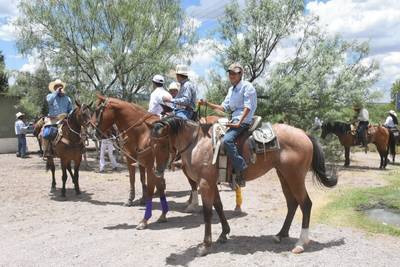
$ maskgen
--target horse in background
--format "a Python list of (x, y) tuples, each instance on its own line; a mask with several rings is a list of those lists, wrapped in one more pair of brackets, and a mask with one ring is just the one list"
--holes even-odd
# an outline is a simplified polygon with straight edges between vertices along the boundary
[[(63, 183), (61, 191), (61, 196), (66, 197), (66, 182), (68, 177), (67, 170), (71, 176), (74, 184), (74, 188), (77, 195), (81, 194), (79, 184), (79, 170), (84, 150), (84, 140), (82, 139), (81, 128), (89, 126), (85, 123), (90, 121), (91, 115), (90, 106), (83, 104), (82, 105), (77, 101), (75, 101), (76, 107), (61, 123), (61, 136), (56, 137), (55, 144), (52, 144), (54, 152), (54, 156), (47, 157), (46, 170), (51, 170), (52, 174), (52, 183), (51, 187), (52, 191), (56, 189), (54, 157), (59, 157), (62, 170), (62, 181)], [(74, 172), (72, 172), (72, 162), (74, 162)]]
[[(248, 167), (244, 172), (244, 176), (247, 181), (253, 180), (260, 177), (275, 167), (287, 204), (288, 209), (285, 221), (281, 229), (274, 239), (278, 242), (289, 236), (289, 230), (296, 211), (299, 205), (303, 215), (301, 234), (292, 253), (301, 253), (309, 242), (308, 232), (312, 203), (308, 195), (305, 184), (305, 176), (310, 169), (314, 172), (319, 182), (327, 187), (334, 187), (337, 183), (336, 172), (331, 178), (326, 174), (324, 156), (320, 146), (315, 139), (305, 134), (302, 130), (283, 124), (274, 124), (273, 128), (280, 143), (280, 149), (266, 152), (266, 154), (257, 154), (254, 164), (250, 163)], [(192, 180), (199, 184), (203, 205), (203, 212), (205, 224), (204, 240), (198, 251), (199, 256), (207, 255), (212, 243), (211, 231), (212, 207), (214, 207), (220, 219), (222, 231), (217, 241), (222, 243), (227, 241), (227, 236), (230, 232), (230, 228), (224, 213), (222, 204), (217, 186), (218, 176), (219, 176), (217, 166), (212, 164), (213, 148), (209, 127), (203, 127), (198, 123), (183, 120), (176, 117), (169, 117), (161, 120), (153, 125), (151, 136), (151, 141), (155, 157), (155, 168), (157, 176), (162, 176), (168, 164), (170, 150), (181, 151), (182, 162)], [(246, 144), (243, 154), (248, 159), (251, 152)]]
[(43, 155), (42, 142), (41, 144), (40, 134), (42, 130), (42, 128), (45, 123), (44, 121), (46, 117), (42, 116), (34, 122), (33, 127), (33, 134), (36, 138), (39, 146), (39, 154), (42, 155)]
[[(353, 146), (359, 145), (356, 135), (352, 134), (351, 125), (352, 124), (336, 121), (332, 122), (326, 122), (322, 124), (321, 138), (325, 139), (328, 134), (335, 134), (338, 138), (341, 144), (345, 149), (345, 161), (344, 166), (347, 167), (350, 165), (350, 147)], [(375, 126), (369, 125), (367, 132), (367, 139), (368, 143), (374, 143), (380, 156), (380, 164), (379, 168), (382, 169), (386, 168), (388, 160), (387, 158), (389, 150), (389, 141), (390, 137), (388, 129), (382, 126)]]

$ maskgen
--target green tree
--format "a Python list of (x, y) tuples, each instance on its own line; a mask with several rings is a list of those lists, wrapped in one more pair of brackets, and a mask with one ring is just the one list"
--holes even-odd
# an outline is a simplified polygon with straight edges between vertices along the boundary
[(5, 59), (3, 54), (1, 50), (0, 53), (0, 93), (2, 92), (6, 92), (8, 88), (8, 76), (6, 72), (5, 63)]
[(178, 1), (172, 0), (150, 0), (146, 1), (134, 0), (64, 0), (60, 1), (22, 0), (19, 5), (20, 15), (17, 21), (17, 25), (19, 29), (18, 46), (22, 53), (31, 53), (37, 50), (41, 56), (46, 59), (49, 65), (58, 75), (74, 85), (76, 90), (82, 90), (93, 89), (129, 100), (148, 83), (152, 75), (165, 72), (171, 68), (171, 61), (180, 57), (183, 45), (192, 42), (193, 30), (186, 22)]
[[(51, 78), (48, 70), (45, 64), (43, 64), (32, 74), (28, 72), (17, 72), (16, 77), (15, 84), (11, 86), (9, 90), (9, 94), (18, 96), (20, 97), (19, 106), (27, 114), (32, 117), (36, 117), (48, 114), (48, 107), (46, 97), (49, 92), (48, 87), (49, 83), (52, 79)], [(66, 90), (69, 95), (68, 84)]]
[(392, 105), (395, 105), (396, 98), (396, 94), (400, 94), (400, 79), (396, 80), (392, 85), (390, 94), (391, 98), (391, 101)]

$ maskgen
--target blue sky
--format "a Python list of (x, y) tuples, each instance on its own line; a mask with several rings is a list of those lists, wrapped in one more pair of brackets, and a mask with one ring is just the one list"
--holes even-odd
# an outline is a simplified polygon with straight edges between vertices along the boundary
[[(379, 62), (381, 69), (380, 81), (374, 86), (387, 94), (393, 82), (400, 77), (400, 1), (396, 0), (310, 0), (306, 0), (306, 14), (314, 14), (320, 16), (320, 25), (330, 34), (339, 34), (344, 38), (349, 40), (370, 41), (371, 53), (367, 60), (375, 60)], [(230, 0), (182, 0), (182, 9), (200, 25), (198, 30), (200, 41), (196, 48), (197, 52), (191, 60), (195, 76), (204, 77), (208, 70), (217, 68), (214, 59), (216, 55), (209, 48), (210, 43), (216, 42), (214, 38), (209, 35), (210, 30), (216, 27), (217, 23), (216, 19), (223, 14), (224, 5), (230, 2)], [(18, 15), (16, 0), (0, 0), (0, 49), (5, 56), (6, 66), (9, 70), (20, 70), (33, 71), (37, 62), (34, 57), (25, 58), (18, 54), (15, 43), (15, 32), (11, 24), (12, 20)], [(279, 47), (271, 59), (272, 64), (284, 60), (290, 53), (290, 49)], [(245, 0), (239, 0), (242, 4)]]

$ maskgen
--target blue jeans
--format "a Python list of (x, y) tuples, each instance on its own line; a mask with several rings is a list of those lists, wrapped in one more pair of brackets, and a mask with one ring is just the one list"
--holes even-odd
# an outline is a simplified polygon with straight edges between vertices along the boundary
[(22, 156), (20, 157), (24, 157), (26, 154), (26, 139), (25, 134), (19, 134), (18, 136), (17, 134), (18, 144), (18, 148), (17, 155)]
[(241, 128), (230, 128), (224, 136), (223, 141), (225, 149), (228, 155), (232, 162), (233, 167), (235, 171), (235, 172), (242, 171), (247, 168), (247, 165), (244, 159), (239, 153), (238, 149), (234, 143), (237, 137), (243, 132), (248, 129), (250, 125), (248, 124), (242, 123), (240, 127)]
[(174, 112), (175, 116), (179, 117), (185, 120), (190, 120), (192, 118), (193, 114), (193, 112), (188, 110), (182, 109), (176, 109)]

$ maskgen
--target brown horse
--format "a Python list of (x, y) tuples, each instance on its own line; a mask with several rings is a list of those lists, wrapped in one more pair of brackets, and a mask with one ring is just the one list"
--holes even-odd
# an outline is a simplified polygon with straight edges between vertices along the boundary
[[(306, 135), (302, 130), (283, 124), (275, 124), (273, 128), (280, 143), (280, 149), (262, 154), (257, 154), (255, 164), (249, 163), (249, 167), (244, 171), (244, 176), (247, 181), (255, 179), (265, 174), (272, 168), (276, 169), (287, 203), (288, 211), (282, 228), (275, 238), (278, 242), (289, 235), (289, 229), (298, 205), (301, 208), (303, 215), (301, 236), (292, 252), (296, 253), (304, 252), (304, 246), (309, 242), (308, 231), (312, 203), (305, 188), (305, 177), (309, 169), (313, 170), (319, 182), (328, 187), (334, 187), (338, 182), (335, 174), (329, 179), (325, 171), (324, 155), (319, 145), (314, 138)], [(161, 120), (153, 125), (152, 134), (152, 145), (156, 161), (155, 166), (157, 175), (162, 175), (167, 165), (170, 149), (181, 151), (183, 164), (186, 168), (189, 177), (199, 184), (203, 205), (205, 228), (204, 241), (198, 251), (198, 255), (206, 255), (211, 245), (211, 219), (213, 205), (219, 217), (222, 225), (222, 232), (218, 239), (219, 242), (225, 242), (230, 231), (230, 227), (224, 214), (223, 208), (217, 187), (218, 173), (217, 166), (212, 165), (213, 150), (212, 143), (208, 127), (174, 117), (170, 117)], [(243, 154), (245, 158), (249, 158), (250, 149), (246, 145)]]
[[(141, 176), (143, 195), (146, 205), (145, 215), (143, 220), (137, 225), (137, 229), (143, 229), (147, 227), (148, 221), (152, 214), (152, 198), (156, 187), (159, 194), (162, 208), (162, 214), (157, 222), (162, 222), (166, 221), (166, 215), (168, 211), (168, 206), (165, 195), (165, 181), (155, 177), (153, 169), (154, 163), (154, 156), (150, 144), (150, 137), (151, 129), (149, 125), (159, 120), (159, 116), (150, 113), (144, 110), (141, 106), (114, 98), (108, 98), (98, 95), (98, 100), (95, 113), (92, 117), (92, 123), (99, 135), (111, 128), (114, 123), (116, 124), (124, 144), (122, 151), (126, 156), (130, 175), (130, 195), (129, 199), (134, 199), (135, 191), (135, 166), (139, 165), (140, 171), (147, 174), (147, 184), (146, 186), (145, 175)], [(189, 211), (196, 208), (190, 204), (197, 205), (197, 185), (191, 181), (192, 192), (191, 197), (194, 203), (189, 203)]]
[[(76, 101), (76, 108), (69, 114), (67, 118), (62, 121), (62, 137), (57, 142), (54, 147), (55, 152), (55, 156), (59, 157), (60, 159), (62, 171), (62, 180), (63, 184), (61, 192), (61, 196), (64, 197), (66, 192), (67, 170), (70, 174), (73, 181), (76, 194), (80, 194), (79, 181), (79, 170), (84, 146), (81, 134), (81, 126), (86, 127), (85, 122), (90, 121), (91, 114), (89, 106), (80, 103)], [(46, 169), (52, 171), (52, 190), (55, 190), (56, 186), (55, 175), (55, 169), (54, 160), (52, 156), (47, 157)], [(71, 164), (73, 160), (74, 164), (74, 172), (72, 172)]]
[[(323, 123), (322, 127), (321, 138), (325, 138), (329, 133), (335, 134), (339, 139), (340, 143), (344, 146), (345, 150), (345, 161), (344, 166), (350, 166), (350, 147), (358, 145), (357, 137), (351, 133), (351, 124), (341, 122), (337, 121), (331, 122)], [(369, 125), (367, 133), (367, 137), (368, 143), (374, 143), (380, 155), (380, 168), (385, 168), (387, 164), (387, 160), (389, 145), (389, 141), (390, 137), (388, 129), (384, 127), (380, 126), (373, 126)]]
[(44, 121), (45, 117), (41, 117), (35, 121), (33, 125), (33, 134), (36, 138), (39, 146), (39, 154), (42, 155), (43, 155), (42, 142), (41, 144), (40, 134), (42, 130), (43, 125), (45, 124)]

